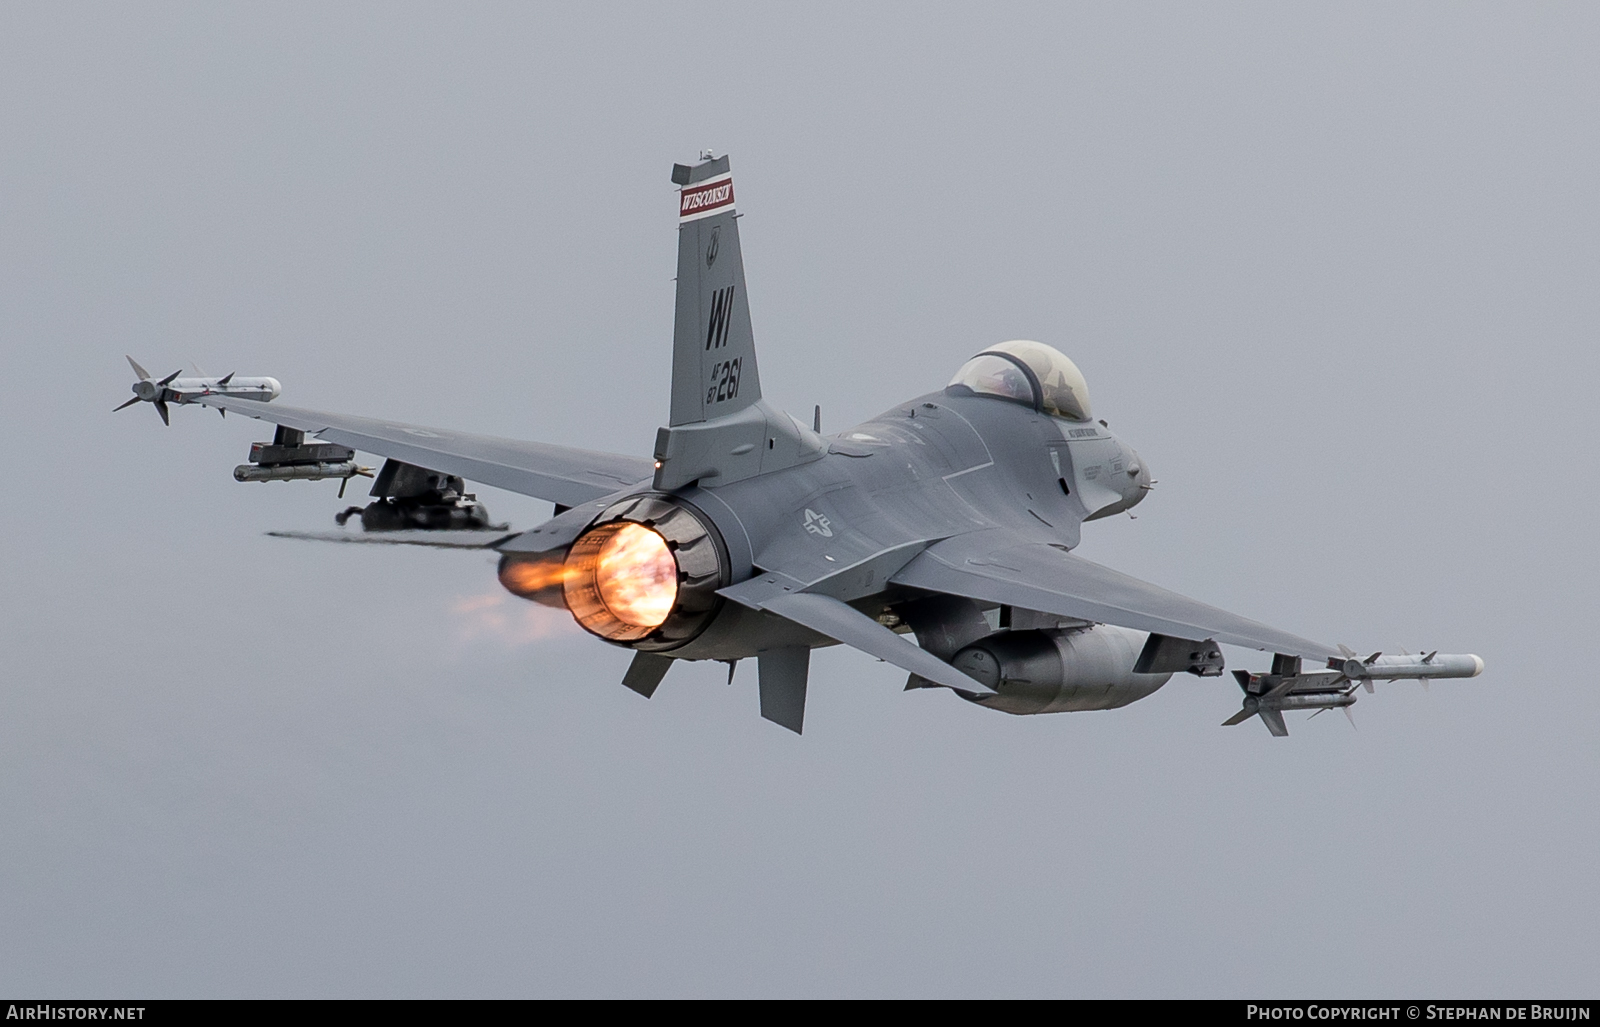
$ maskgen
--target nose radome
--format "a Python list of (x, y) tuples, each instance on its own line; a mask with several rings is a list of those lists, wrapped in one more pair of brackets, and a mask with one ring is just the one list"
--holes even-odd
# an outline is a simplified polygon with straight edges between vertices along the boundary
[(1148, 466), (1139, 454), (1130, 447), (1128, 451), (1130, 458), (1126, 466), (1127, 481), (1121, 490), (1129, 506), (1138, 505), (1150, 489), (1152, 479)]

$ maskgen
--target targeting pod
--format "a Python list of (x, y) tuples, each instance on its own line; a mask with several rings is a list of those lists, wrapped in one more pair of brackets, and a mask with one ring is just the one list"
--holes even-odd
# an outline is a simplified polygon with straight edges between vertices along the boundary
[(370, 469), (361, 468), (351, 460), (333, 463), (325, 462), (298, 464), (268, 465), (243, 464), (235, 467), (233, 474), (238, 482), (251, 482), (301, 480), (346, 479), (363, 474), (370, 474)]
[(233, 475), (236, 481), (247, 482), (341, 479), (340, 494), (341, 498), (349, 479), (356, 476), (372, 476), (372, 468), (359, 466), (353, 461), (354, 449), (331, 443), (307, 442), (303, 431), (278, 426), (272, 443), (252, 443), (250, 451), (249, 463), (236, 466)]

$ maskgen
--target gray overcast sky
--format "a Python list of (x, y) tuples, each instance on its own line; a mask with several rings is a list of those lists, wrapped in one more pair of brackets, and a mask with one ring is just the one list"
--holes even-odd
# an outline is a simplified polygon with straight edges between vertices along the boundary
[[(1600, 958), (1595, 657), (1595, 340), (1600, 324), (1600, 8), (1582, 4), (757, 5), (11, 4), (0, 8), (0, 338), (7, 392), (0, 632), (0, 992), (36, 996), (509, 996), (524, 995), (1593, 996)], [(1291, 631), (1353, 646), (1481, 652), (1490, 670), (1477, 681), (1383, 687), (1344, 718), (1291, 719), (1291, 738), (1217, 725), (1239, 705), (1232, 682), (1183, 678), (1125, 711), (1013, 719), (934, 691), (902, 694), (903, 673), (838, 648), (818, 655), (803, 739), (758, 719), (753, 668), (678, 667), (649, 703), (617, 684), (629, 657), (500, 590), (484, 555), (287, 544), (261, 532), (331, 525), (332, 484), (238, 485), (229, 474), (262, 427), (196, 410), (109, 412), (129, 393), (125, 351), (159, 374), (187, 365), (279, 376), (288, 402), (643, 455), (666, 416), (675, 232), (669, 165), (708, 146), (732, 155), (765, 393), (802, 417), (818, 402), (832, 430), (943, 384), (965, 357), (1002, 338), (1038, 337), (1079, 361), (1100, 415), (1145, 455), (1161, 484), (1138, 515), (1087, 526), (1085, 555)], [(484, 489), (492, 513), (532, 527), (549, 506)]]

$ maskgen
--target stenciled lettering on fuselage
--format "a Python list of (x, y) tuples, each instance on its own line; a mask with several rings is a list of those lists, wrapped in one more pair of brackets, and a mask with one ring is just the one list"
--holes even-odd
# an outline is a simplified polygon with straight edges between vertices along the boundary
[(706, 403), (713, 404), (732, 399), (737, 396), (742, 362), (742, 358), (736, 358), (731, 360), (719, 362), (712, 365)]
[(735, 285), (731, 285), (723, 289), (715, 290), (712, 295), (711, 311), (708, 326), (705, 349), (719, 348), (726, 345), (732, 310)]
[[(733, 307), (735, 285), (713, 291), (705, 348), (708, 351), (726, 346)], [(706, 401), (707, 405), (733, 399), (738, 393), (740, 372), (742, 368), (742, 356), (729, 360), (716, 362), (711, 366)]]

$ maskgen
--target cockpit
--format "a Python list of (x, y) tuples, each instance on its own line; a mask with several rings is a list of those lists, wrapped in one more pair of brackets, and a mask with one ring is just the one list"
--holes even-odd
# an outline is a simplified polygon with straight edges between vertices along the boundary
[(1025, 405), (1053, 416), (1075, 421), (1089, 421), (1092, 416), (1086, 383), (1077, 365), (1053, 347), (1035, 341), (1014, 340), (993, 346), (974, 357), (962, 366), (947, 388), (961, 393), (996, 397)]

